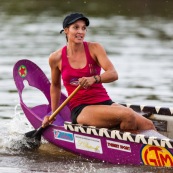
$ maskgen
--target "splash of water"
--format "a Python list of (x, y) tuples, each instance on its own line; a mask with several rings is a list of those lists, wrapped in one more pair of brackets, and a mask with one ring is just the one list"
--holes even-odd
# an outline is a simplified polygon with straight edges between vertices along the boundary
[(21, 110), (17, 109), (19, 108), (19, 104), (15, 106), (14, 115), (12, 119), (10, 121), (6, 123), (5, 127), (7, 128), (3, 136), (0, 140), (1, 141), (0, 152), (7, 153), (16, 153), (20, 152), (24, 149), (29, 149), (29, 146), (27, 141), (24, 135), (27, 131), (29, 131), (33, 130), (33, 128)]

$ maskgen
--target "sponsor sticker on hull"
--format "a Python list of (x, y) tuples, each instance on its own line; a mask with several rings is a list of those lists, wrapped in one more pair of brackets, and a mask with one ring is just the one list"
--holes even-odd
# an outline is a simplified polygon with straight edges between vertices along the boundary
[(145, 166), (146, 165), (154, 166), (165, 167), (173, 167), (173, 156), (169, 150), (165, 148), (156, 146), (149, 145), (145, 145), (142, 149), (141, 152), (141, 158)]
[(107, 147), (113, 149), (122, 151), (127, 152), (131, 152), (131, 148), (129, 144), (122, 143), (109, 140), (107, 140)]
[(79, 135), (75, 134), (74, 136), (75, 140), (76, 149), (84, 150), (86, 151), (93, 152), (101, 154), (103, 153), (100, 139), (95, 138), (91, 137), (83, 136), (84, 135)]
[(54, 129), (54, 138), (60, 140), (74, 143), (74, 138), (73, 133), (71, 133), (64, 131)]

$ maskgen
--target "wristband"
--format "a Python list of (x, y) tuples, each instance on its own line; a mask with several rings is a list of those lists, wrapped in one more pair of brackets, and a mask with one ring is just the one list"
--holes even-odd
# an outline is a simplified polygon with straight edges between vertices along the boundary
[(99, 78), (99, 82), (97, 83), (101, 83), (101, 76), (99, 75), (98, 74)]
[(97, 76), (93, 76), (95, 80), (95, 83), (98, 83), (99, 82), (97, 78), (95, 77)]

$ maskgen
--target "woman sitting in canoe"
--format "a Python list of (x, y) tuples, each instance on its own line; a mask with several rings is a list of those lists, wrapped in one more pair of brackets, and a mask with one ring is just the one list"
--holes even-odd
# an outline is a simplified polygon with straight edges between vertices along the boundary
[[(53, 113), (57, 108), (59, 103), (61, 90), (61, 78), (62, 76), (63, 83), (69, 95), (70, 95), (79, 83), (82, 87), (75, 95), (70, 101), (71, 117), (73, 123), (77, 123), (85, 125), (92, 126), (108, 128), (112, 128), (118, 126), (123, 130), (142, 130), (155, 129), (155, 128), (152, 122), (144, 117), (138, 114), (131, 109), (115, 103), (113, 102), (103, 86), (102, 83), (109, 83), (118, 80), (118, 74), (110, 60), (109, 60), (105, 51), (103, 47), (99, 43), (91, 42), (85, 42), (84, 40), (87, 30), (87, 26), (89, 26), (89, 19), (82, 14), (78, 13), (73, 13), (67, 16), (66, 16), (63, 22), (63, 29), (60, 33), (64, 32), (66, 36), (67, 41), (67, 45), (60, 49), (52, 53), (49, 58), (49, 62), (51, 69), (51, 105)], [(44, 127), (51, 123), (53, 123), (48, 120), (50, 116), (45, 116), (42, 126)], [(104, 71), (101, 74), (101, 68)]]

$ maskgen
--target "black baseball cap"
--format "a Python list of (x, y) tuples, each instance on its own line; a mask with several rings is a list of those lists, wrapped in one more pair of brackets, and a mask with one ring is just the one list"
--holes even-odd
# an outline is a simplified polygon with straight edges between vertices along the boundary
[(64, 29), (70, 25), (78, 20), (84, 20), (86, 24), (86, 26), (89, 26), (89, 19), (86, 17), (81, 13), (72, 13), (68, 15), (67, 15), (64, 20), (63, 23), (63, 28), (60, 32), (61, 34), (64, 30)]

